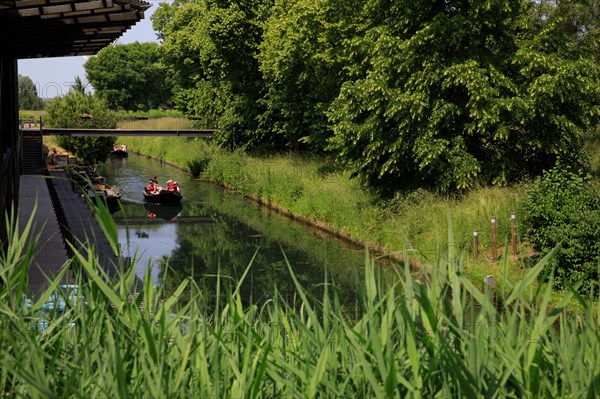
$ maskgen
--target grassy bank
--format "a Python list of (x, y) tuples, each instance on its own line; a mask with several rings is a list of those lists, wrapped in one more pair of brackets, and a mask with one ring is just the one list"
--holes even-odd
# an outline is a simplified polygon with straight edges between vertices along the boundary
[[(193, 138), (143, 138), (121, 137), (118, 143), (125, 143), (131, 149), (172, 163), (182, 168), (198, 172), (201, 177), (228, 186), (243, 195), (250, 195), (263, 202), (273, 205), (339, 232), (357, 242), (370, 245), (385, 252), (399, 255), (409, 253), (420, 262), (427, 263), (446, 246), (447, 214), (452, 216), (458, 248), (469, 264), (469, 272), (480, 282), (479, 276), (490, 274), (491, 260), (491, 236), (490, 217), (497, 217), (498, 263), (504, 259), (504, 247), (510, 236), (510, 212), (519, 213), (519, 201), (525, 190), (524, 184), (508, 188), (486, 188), (475, 190), (461, 199), (440, 197), (424, 190), (398, 196), (394, 199), (384, 202), (362, 188), (358, 180), (350, 178), (335, 167), (334, 163), (327, 159), (293, 154), (259, 158), (238, 152), (226, 152), (211, 145), (209, 140)], [(522, 274), (520, 261), (510, 259), (511, 274), (517, 278)], [(474, 229), (478, 231), (479, 260), (472, 259)], [(530, 252), (522, 239), (521, 254)]]
[[(546, 311), (552, 287), (534, 291), (531, 285), (550, 257), (533, 266), (512, 290), (483, 293), (464, 274), (464, 260), (458, 255), (451, 228), (445, 240), (450, 244), (431, 260), (436, 266), (426, 281), (415, 281), (408, 270), (399, 267), (396, 281), (381, 281), (367, 257), (363, 282), (358, 286), (361, 297), (359, 317), (346, 317), (333, 290), (326, 290), (322, 298), (310, 298), (288, 265), (297, 293), (296, 308), (280, 298), (275, 287), (271, 300), (261, 307), (243, 304), (238, 290), (243, 280), (210, 312), (203, 304), (202, 293), (191, 280), (185, 280), (172, 296), (164, 297), (160, 287), (153, 287), (149, 277), (135, 296), (131, 295), (135, 270), (131, 267), (113, 283), (104, 280), (94, 253), (77, 254), (73, 264), (78, 288), (78, 296), (62, 295), (65, 307), (46, 308), (47, 299), (60, 290), (58, 277), (40, 297), (28, 302), (24, 299), (29, 263), (24, 237), (28, 232), (13, 233), (9, 253), (2, 253), (0, 275), (0, 393), (4, 397), (226, 398), (451, 397), (461, 398), (550, 397), (594, 398), (600, 391), (599, 325), (600, 309), (577, 297), (585, 312), (567, 313), (565, 306), (571, 299), (570, 292), (561, 297), (552, 311)], [(95, 213), (117, 251), (116, 230), (107, 210)], [(191, 301), (181, 302), (179, 294), (190, 286), (194, 294)]]

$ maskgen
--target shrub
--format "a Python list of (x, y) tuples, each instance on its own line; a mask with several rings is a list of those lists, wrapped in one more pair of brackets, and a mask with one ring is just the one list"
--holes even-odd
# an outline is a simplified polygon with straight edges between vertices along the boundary
[(546, 172), (530, 189), (524, 205), (524, 221), (525, 227), (535, 249), (543, 254), (560, 245), (553, 267), (556, 267), (556, 286), (563, 288), (580, 283), (581, 293), (597, 292), (598, 284), (598, 268), (600, 264), (600, 186), (593, 183), (590, 176), (581, 170), (575, 169), (558, 161), (555, 167)]
[[(48, 123), (49, 127), (68, 128), (97, 129), (116, 129), (116, 119), (104, 102), (94, 95), (71, 91), (64, 96), (55, 98), (47, 104), (48, 116)], [(57, 144), (68, 151), (73, 153), (81, 160), (86, 163), (104, 162), (107, 158), (116, 139), (112, 137), (87, 137), (59, 136), (56, 140)]]
[(190, 172), (192, 176), (197, 177), (201, 175), (207, 168), (209, 164), (211, 157), (208, 155), (201, 155), (194, 159), (187, 162), (187, 167)]

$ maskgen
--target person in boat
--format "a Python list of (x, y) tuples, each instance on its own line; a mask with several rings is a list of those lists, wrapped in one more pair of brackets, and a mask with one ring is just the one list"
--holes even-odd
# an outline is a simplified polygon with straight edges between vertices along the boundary
[(121, 150), (125, 152), (127, 152), (127, 148), (125, 144), (122, 144), (121, 146)]
[(176, 191), (174, 192), (178, 194), (180, 193), (180, 189), (177, 182), (175, 180), (173, 183), (173, 190)]
[(152, 191), (150, 192), (156, 193), (161, 192), (163, 188), (158, 184), (157, 178), (155, 175), (153, 178), (152, 176), (151, 182), (153, 183), (154, 187), (154, 191)]
[(175, 185), (173, 181), (172, 180), (168, 180), (167, 183), (167, 190), (170, 191), (175, 191)]
[(148, 186), (147, 185), (147, 189), (150, 193), (154, 193), (153, 194), (158, 192), (158, 187), (154, 180), (150, 180)]

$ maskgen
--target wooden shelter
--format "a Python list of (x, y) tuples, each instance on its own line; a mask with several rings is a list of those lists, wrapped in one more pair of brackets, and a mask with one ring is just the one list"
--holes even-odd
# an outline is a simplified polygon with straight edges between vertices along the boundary
[(0, 0), (0, 243), (7, 244), (6, 236), (5, 213), (15, 205), (18, 200), (21, 151), (19, 137), (18, 114), (18, 81), (17, 60), (31, 58), (88, 55), (94, 54), (117, 39), (128, 29), (143, 18), (145, 10), (150, 7), (150, 3), (137, 0)]

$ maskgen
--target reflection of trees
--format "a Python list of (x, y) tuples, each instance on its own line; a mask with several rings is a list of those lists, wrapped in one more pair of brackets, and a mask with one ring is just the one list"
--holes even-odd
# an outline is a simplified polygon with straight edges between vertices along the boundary
[[(193, 181), (177, 174), (181, 172), (161, 165), (145, 158), (132, 155), (121, 170), (119, 164), (104, 170), (109, 181), (113, 175), (132, 185), (128, 189), (139, 183), (139, 176), (175, 176), (185, 187), (181, 217), (211, 216), (215, 223), (177, 223), (178, 246), (168, 259), (159, 260), (162, 271), (168, 270), (161, 278), (167, 294), (173, 292), (185, 278), (192, 275), (207, 303), (214, 303), (218, 273), (221, 277), (222, 293), (228, 287), (234, 288), (254, 256), (252, 266), (241, 288), (244, 300), (248, 302), (262, 302), (273, 295), (275, 285), (280, 294), (292, 302), (297, 293), (290, 277), (284, 254), (288, 259), (301, 284), (317, 299), (321, 300), (326, 271), (329, 276), (328, 281), (335, 282), (341, 302), (353, 303), (357, 280), (362, 281), (362, 268), (364, 264), (364, 250), (344, 247), (342, 243), (324, 239), (321, 234), (290, 221), (274, 213), (259, 209), (253, 204), (215, 186)], [(148, 213), (142, 203), (129, 203), (122, 201), (126, 216), (133, 218), (145, 218)], [(143, 224), (148, 227), (165, 221), (149, 220)], [(122, 217), (116, 213), (115, 219)]]
[(266, 213), (258, 212), (238, 199), (232, 205), (236, 212), (257, 217), (251, 224), (262, 229), (250, 227), (247, 217), (242, 221), (234, 216), (225, 213), (227, 202), (222, 202), (218, 208), (219, 216), (213, 216), (215, 224), (178, 224), (179, 247), (173, 253), (169, 263), (170, 270), (162, 280), (167, 292), (172, 292), (187, 276), (191, 276), (203, 290), (209, 303), (214, 302), (218, 274), (222, 285), (221, 292), (233, 290), (246, 269), (251, 264), (248, 274), (240, 288), (242, 296), (247, 303), (262, 303), (274, 294), (276, 285), (278, 293), (291, 303), (298, 296), (285, 261), (287, 257), (299, 281), (312, 296), (321, 299), (326, 270), (329, 275), (328, 281), (336, 281), (341, 302), (354, 301), (355, 279), (352, 268), (364, 264), (364, 257), (318, 239), (308, 233), (303, 229)]

